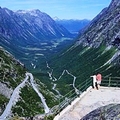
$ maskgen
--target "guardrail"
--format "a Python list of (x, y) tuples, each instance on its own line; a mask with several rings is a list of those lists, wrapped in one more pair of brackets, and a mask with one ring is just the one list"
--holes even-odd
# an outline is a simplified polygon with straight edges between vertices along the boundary
[(77, 90), (80, 90), (76, 93), (75, 89), (71, 90), (70, 92), (63, 96), (59, 98), (59, 104), (51, 109), (51, 113), (53, 113), (55, 115), (59, 113), (66, 107), (70, 104), (72, 104), (70, 103), (74, 100), (84, 92), (88, 87), (92, 85), (92, 79), (90, 78), (81, 83), (77, 86), (76, 85)]
[(112, 87), (120, 87), (120, 77), (103, 77), (103, 79), (101, 83), (101, 86)]
[[(87, 88), (91, 86), (92, 86), (92, 79), (90, 78), (86, 80), (80, 84), (76, 87), (79, 91), (79, 92), (77, 95), (74, 89), (70, 91), (70, 92), (63, 96), (59, 99), (59, 104), (53, 108), (52, 107), (51, 112), (55, 115), (59, 113), (66, 107), (70, 104), (71, 104), (71, 102), (81, 95), (84, 91), (86, 91)], [(112, 87), (120, 87), (120, 77), (103, 77), (102, 79), (101, 86)]]

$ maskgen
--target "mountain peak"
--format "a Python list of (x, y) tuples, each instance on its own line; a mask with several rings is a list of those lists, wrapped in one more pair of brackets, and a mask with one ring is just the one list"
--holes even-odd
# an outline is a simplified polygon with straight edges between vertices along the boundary
[(37, 9), (32, 9), (34, 10), (18, 10), (17, 13), (22, 14), (30, 14), (32, 16), (39, 16), (37, 15), (43, 13), (41, 11)]
[(57, 21), (61, 20), (56, 16), (52, 18), (54, 19), (53, 20)]

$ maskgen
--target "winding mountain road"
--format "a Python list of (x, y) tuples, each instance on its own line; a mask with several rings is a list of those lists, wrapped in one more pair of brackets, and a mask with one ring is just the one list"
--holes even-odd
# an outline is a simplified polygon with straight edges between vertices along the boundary
[(17, 86), (13, 92), (13, 93), (6, 107), (6, 108), (3, 113), (0, 117), (0, 120), (6, 120), (9, 115), (11, 114), (11, 110), (12, 106), (14, 106), (18, 100), (19, 98), (20, 89), (24, 87), (25, 83), (28, 79), (29, 77), (28, 73), (26, 73), (26, 77), (22, 83)]
[(11, 114), (11, 110), (14, 105), (15, 105), (18, 100), (20, 96), (19, 95), (21, 88), (22, 88), (27, 84), (25, 84), (29, 79), (30, 76), (30, 82), (33, 88), (36, 92), (40, 98), (42, 102), (44, 107), (45, 113), (48, 113), (49, 111), (49, 109), (45, 101), (45, 98), (43, 96), (38, 90), (36, 86), (36, 84), (34, 84), (34, 79), (32, 74), (30, 73), (26, 73), (26, 76), (22, 83), (21, 83), (14, 89), (13, 94), (12, 94), (10, 99), (3, 113), (0, 117), (0, 120), (7, 120), (7, 119)]
[[(67, 70), (63, 70), (62, 74), (60, 75), (58, 79), (57, 78), (53, 76), (53, 70), (49, 65), (47, 61), (46, 62), (47, 68), (51, 70), (51, 72), (47, 72), (49, 76), (50, 80), (52, 80), (52, 82), (60, 80), (65, 73), (65, 72), (72, 77), (73, 77), (73, 84), (72, 85), (77, 95), (78, 94), (81, 92), (75, 87), (76, 76), (75, 76), (72, 74)], [(53, 87), (52, 88), (55, 92), (56, 90), (56, 93), (59, 95), (57, 96), (62, 96), (58, 90), (57, 91), (56, 87), (58, 85), (53, 83)]]
[(44, 107), (45, 113), (49, 113), (50, 110), (49, 109), (45, 101), (45, 99), (43, 95), (41, 94), (37, 88), (37, 86), (34, 81), (33, 75), (30, 73), (28, 73), (30, 77), (30, 82), (33, 88), (38, 95), (40, 97)]

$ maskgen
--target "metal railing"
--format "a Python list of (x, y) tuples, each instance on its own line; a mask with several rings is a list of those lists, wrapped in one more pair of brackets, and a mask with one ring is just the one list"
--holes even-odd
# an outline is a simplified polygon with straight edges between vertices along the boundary
[(120, 87), (120, 77), (103, 77), (103, 79), (101, 83), (101, 86), (112, 87)]
[[(55, 115), (59, 113), (73, 101), (78, 97), (85, 91), (86, 91), (87, 88), (91, 86), (92, 86), (92, 79), (90, 78), (86, 80), (80, 84), (76, 87), (79, 91), (79, 95), (78, 93), (77, 95), (74, 89), (70, 91), (70, 92), (63, 96), (59, 99), (59, 104), (53, 108), (52, 107), (51, 112)], [(120, 77), (103, 77), (102, 79), (101, 86), (110, 87), (120, 87)]]
[(88, 87), (92, 85), (92, 79), (88, 78), (90, 79), (88, 79), (81, 83), (77, 86), (76, 87), (78, 91), (79, 89), (79, 92), (77, 92), (77, 95), (75, 89), (71, 90), (70, 92), (63, 96), (59, 98), (59, 104), (51, 109), (51, 113), (55, 114), (55, 115), (59, 113), (73, 101), (83, 93)]

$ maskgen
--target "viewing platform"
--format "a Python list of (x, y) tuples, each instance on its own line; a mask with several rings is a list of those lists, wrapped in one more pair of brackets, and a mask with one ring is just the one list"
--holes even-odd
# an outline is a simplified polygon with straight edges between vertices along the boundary
[[(54, 120), (79, 120), (87, 114), (99, 107), (104, 106), (110, 104), (120, 104), (120, 88), (118, 87), (113, 87), (115, 86), (111, 87), (110, 86), (108, 87), (102, 86), (98, 89), (100, 90), (95, 89), (94, 90), (91, 86), (87, 88), (86, 91), (85, 91), (79, 96), (66, 107), (58, 114), (55, 116)], [(111, 81), (110, 79), (109, 83), (110, 85), (110, 81)]]

